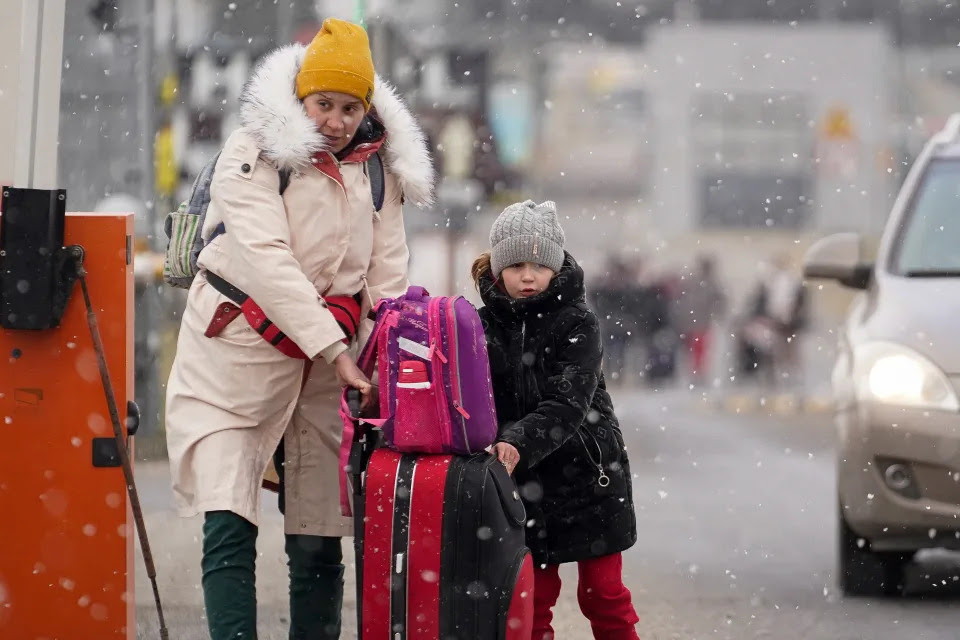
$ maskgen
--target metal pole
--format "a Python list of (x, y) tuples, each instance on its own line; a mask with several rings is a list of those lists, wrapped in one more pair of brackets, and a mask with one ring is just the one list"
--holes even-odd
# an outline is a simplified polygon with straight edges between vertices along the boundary
[[(144, 205), (143, 211), (147, 245), (153, 251), (163, 251), (163, 234), (154, 184), (154, 144), (155, 130), (154, 115), (155, 77), (153, 65), (155, 60), (154, 34), (155, 0), (140, 0), (136, 3), (137, 23), (137, 69), (136, 90), (140, 176), (139, 196)], [(135, 388), (134, 395), (142, 413), (145, 432), (152, 434), (159, 421), (160, 403), (157, 355), (151, 337), (158, 334), (161, 305), (160, 293), (156, 284), (148, 283), (137, 287), (135, 298)]]
[(356, 0), (355, 7), (355, 22), (361, 26), (365, 27), (366, 25), (365, 19), (366, 13), (366, 0)]
[(139, 161), (141, 168), (140, 197), (144, 204), (148, 224), (150, 245), (153, 250), (160, 250), (159, 225), (154, 186), (154, 90), (155, 86), (153, 64), (155, 57), (153, 32), (155, 11), (155, 0), (140, 0), (139, 5), (137, 49), (137, 63), (139, 79), (137, 83), (137, 96), (140, 146)]
[(4, 114), (0, 127), (0, 149), (8, 149), (9, 153), (0, 154), (0, 181), (14, 187), (51, 189), (57, 187), (57, 140), (59, 133), (59, 110), (65, 0), (4, 0), (4, 20), (0, 20), (0, 99), (0, 113)]

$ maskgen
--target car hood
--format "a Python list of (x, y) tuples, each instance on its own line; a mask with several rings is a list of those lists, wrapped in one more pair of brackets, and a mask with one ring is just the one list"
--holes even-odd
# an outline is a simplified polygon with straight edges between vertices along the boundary
[(951, 375), (960, 375), (960, 278), (912, 278), (884, 276), (877, 278), (877, 288), (869, 294), (863, 308), (864, 317), (862, 338), (870, 340), (887, 340), (901, 344), (924, 354), (945, 372)]

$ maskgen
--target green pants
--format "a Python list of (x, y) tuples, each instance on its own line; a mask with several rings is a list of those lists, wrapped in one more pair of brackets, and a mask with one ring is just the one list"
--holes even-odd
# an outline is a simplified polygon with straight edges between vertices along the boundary
[[(228, 511), (206, 512), (203, 528), (202, 584), (211, 640), (257, 640), (255, 569), (257, 527), (238, 515)], [(340, 635), (344, 569), (340, 538), (287, 534), (285, 538), (285, 548), (288, 556), (290, 612), (290, 640), (337, 640)]]

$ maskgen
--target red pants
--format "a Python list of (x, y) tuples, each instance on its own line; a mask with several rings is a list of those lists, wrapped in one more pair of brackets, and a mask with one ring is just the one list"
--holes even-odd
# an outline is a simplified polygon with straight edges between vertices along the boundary
[[(577, 594), (580, 609), (590, 622), (595, 640), (639, 640), (634, 626), (639, 620), (631, 599), (631, 594), (622, 582), (622, 556), (618, 553), (578, 562), (579, 578)], [(558, 565), (549, 565), (545, 568), (536, 567), (534, 573), (534, 620), (532, 640), (554, 640), (554, 634), (551, 623), (553, 616), (552, 610), (560, 594), (561, 584)]]
[(706, 372), (708, 347), (709, 345), (709, 331), (691, 331), (687, 333), (687, 344), (690, 356), (691, 373), (696, 376), (704, 376)]

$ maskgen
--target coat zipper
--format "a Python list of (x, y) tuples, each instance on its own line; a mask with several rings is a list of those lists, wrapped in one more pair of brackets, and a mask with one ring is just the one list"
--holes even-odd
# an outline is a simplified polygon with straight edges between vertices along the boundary
[(521, 326), (520, 368), (518, 368), (519, 376), (519, 387), (521, 399), (521, 413), (525, 415), (527, 411), (526, 404), (526, 391), (524, 370), (523, 357), (525, 353), (525, 320), (523, 320)]
[[(525, 415), (528, 413), (526, 405), (526, 384), (525, 369), (527, 365), (523, 364), (523, 357), (525, 353), (526, 344), (526, 323), (524, 318), (521, 323), (521, 342), (520, 357), (521, 363), (518, 369), (520, 398), (521, 405), (520, 410), (521, 414)], [(549, 537), (545, 535), (543, 542), (543, 552), (545, 556), (549, 556), (549, 548), (546, 541)], [(546, 535), (546, 522), (541, 519), (538, 523), (541, 529)], [(538, 472), (532, 469), (531, 473), (534, 479), (538, 479)]]

